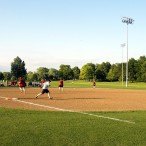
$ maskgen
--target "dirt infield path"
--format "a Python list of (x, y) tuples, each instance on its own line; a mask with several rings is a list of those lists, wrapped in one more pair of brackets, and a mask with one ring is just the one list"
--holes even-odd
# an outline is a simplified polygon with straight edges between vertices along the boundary
[[(42, 90), (39, 88), (27, 88), (26, 91), (26, 95), (22, 94), (18, 89), (19, 88), (0, 88), (0, 105), (1, 107), (14, 108), (26, 109), (41, 110), (52, 110), (45, 107), (40, 107), (36, 105), (32, 105), (24, 103), (21, 103), (16, 100), (12, 100), (12, 98), (17, 98), (21, 101), (30, 102), (35, 104), (39, 104), (63, 109), (79, 111), (117, 111), (138, 110), (146, 110), (146, 91), (144, 90), (136, 90), (108, 89), (103, 89), (95, 88), (97, 89), (87, 88), (65, 88), (63, 92), (59, 92), (57, 88), (52, 88), (50, 89), (53, 100), (49, 100), (46, 94), (37, 99), (35, 99), (36, 94), (40, 92)], [(6, 97), (7, 99), (4, 98)]]

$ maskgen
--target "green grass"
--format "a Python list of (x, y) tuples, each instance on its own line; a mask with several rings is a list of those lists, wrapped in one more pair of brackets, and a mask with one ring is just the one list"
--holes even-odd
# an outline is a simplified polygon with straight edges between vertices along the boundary
[[(137, 82), (133, 83), (129, 82), (128, 85), (128, 87), (125, 87), (125, 82), (124, 82), (123, 86), (121, 82), (96, 82), (96, 87), (99, 88), (106, 88), (121, 89), (131, 89), (142, 90), (146, 90), (146, 83), (142, 82)], [(92, 88), (93, 84), (92, 82), (81, 80), (75, 80), (77, 81), (70, 80), (66, 80), (68, 81), (64, 81), (64, 87), (67, 88)], [(51, 87), (56, 88), (58, 87), (59, 83), (59, 81), (52, 81), (51, 83)], [(0, 87), (1, 88), (11, 88), (9, 87)], [(15, 86), (14, 88), (16, 88)]]
[(0, 108), (0, 145), (5, 146), (146, 146), (146, 111), (124, 112), (92, 112), (92, 113), (100, 115), (113, 117), (116, 118), (124, 119), (136, 122), (136, 124), (131, 124), (94, 117), (77, 113), (59, 112), (30, 111)]
[[(127, 88), (126, 86), (125, 88), (125, 82), (122, 87), (122, 83), (120, 82), (96, 82), (96, 87), (99, 88), (108, 88), (123, 89), (146, 89), (146, 83), (129, 83)], [(85, 81), (79, 80), (75, 81), (69, 80), (71, 81), (64, 81), (64, 87), (71, 88), (71, 87), (78, 88), (91, 88), (92, 86), (92, 82)], [(58, 81), (52, 81), (51, 83), (51, 87), (58, 87)]]

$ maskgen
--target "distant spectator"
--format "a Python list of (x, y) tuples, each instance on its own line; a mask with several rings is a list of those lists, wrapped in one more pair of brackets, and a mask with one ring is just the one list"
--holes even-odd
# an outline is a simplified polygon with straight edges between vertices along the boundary
[(2, 83), (0, 83), (0, 87), (4, 87), (4, 84)]
[(28, 82), (28, 86), (32, 86), (32, 82)]

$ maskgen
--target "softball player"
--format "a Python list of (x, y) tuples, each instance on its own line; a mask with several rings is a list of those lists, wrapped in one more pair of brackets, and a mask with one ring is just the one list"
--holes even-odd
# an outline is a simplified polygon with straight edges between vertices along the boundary
[(58, 88), (59, 86), (59, 91), (63, 90), (61, 91), (63, 91), (64, 81), (62, 79), (59, 81), (59, 85)]
[(42, 80), (42, 91), (35, 97), (37, 98), (41, 95), (45, 93), (47, 93), (50, 100), (51, 99), (53, 98), (50, 96), (50, 91), (48, 89), (50, 85), (50, 82), (52, 81), (48, 80), (50, 81)]
[(21, 92), (24, 92), (25, 95), (25, 88), (26, 84), (23, 78), (21, 77), (19, 77), (18, 85)]

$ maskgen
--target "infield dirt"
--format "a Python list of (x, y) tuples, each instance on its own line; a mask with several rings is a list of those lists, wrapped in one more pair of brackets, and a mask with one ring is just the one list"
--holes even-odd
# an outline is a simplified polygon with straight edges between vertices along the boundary
[[(58, 88), (50, 88), (51, 96), (54, 98), (51, 100), (48, 99), (47, 94), (45, 94), (41, 96), (37, 99), (34, 97), (42, 90), (39, 88), (26, 88), (26, 94), (21, 93), (18, 88), (1, 88), (0, 91), (0, 105), (1, 107), (12, 108), (29, 109), (36, 110), (53, 110), (43, 107), (39, 107), (35, 105), (30, 105), (25, 103), (21, 103), (16, 100), (12, 100), (12, 98), (16, 98), (19, 100), (33, 103), (38, 104), (50, 106), (54, 107), (68, 110), (83, 111), (126, 111), (131, 110), (129, 111), (140, 110), (146, 110), (146, 92), (145, 90), (141, 90), (113, 89), (106, 89), (94, 88), (96, 89), (88, 88), (64, 88), (64, 91), (62, 92), (59, 91)], [(2, 98), (2, 97), (6, 97), (7, 98)]]

